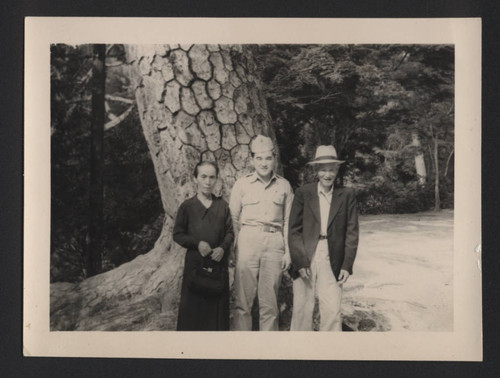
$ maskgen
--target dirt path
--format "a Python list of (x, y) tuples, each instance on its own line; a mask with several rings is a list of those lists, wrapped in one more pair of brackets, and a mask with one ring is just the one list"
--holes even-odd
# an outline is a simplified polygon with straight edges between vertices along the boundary
[(345, 286), (343, 304), (344, 322), (354, 329), (367, 331), (371, 330), (412, 331), (451, 331), (453, 327), (453, 211), (443, 211), (439, 213), (429, 212), (415, 214), (368, 216), (362, 217), (360, 224), (360, 243), (354, 269), (354, 274)]

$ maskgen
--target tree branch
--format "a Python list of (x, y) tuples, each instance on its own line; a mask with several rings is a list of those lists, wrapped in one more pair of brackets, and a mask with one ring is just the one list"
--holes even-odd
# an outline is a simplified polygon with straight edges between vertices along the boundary
[(115, 45), (116, 44), (108, 44), (106, 47), (105, 55), (106, 54), (107, 56), (110, 51)]
[(449, 155), (446, 162), (444, 176), (447, 176), (449, 165), (451, 158), (452, 157), (454, 153), (454, 149), (453, 148)]
[[(134, 103), (135, 105), (135, 100), (112, 95), (105, 95), (105, 99), (112, 101), (120, 102), (133, 105)], [(91, 101), (91, 96), (86, 96), (88, 97), (84, 97), (71, 100), (69, 100), (66, 102), (70, 104)]]
[(404, 55), (400, 61), (394, 69), (393, 67), (393, 71), (396, 71), (401, 65), (407, 56), (408, 55), (408, 51), (406, 51)]
[(115, 67), (120, 66), (124, 64), (123, 62), (117, 61), (119, 62), (111, 63), (106, 63), (105, 66), (108, 67)]
[(76, 104), (72, 104), (69, 108), (65, 115), (65, 116), (63, 120), (63, 124), (69, 121), (69, 120), (73, 113), (76, 108)]
[(135, 104), (135, 100), (112, 95), (107, 95), (104, 97), (108, 100), (114, 101), (121, 102), (129, 104)]
[(119, 116), (118, 116), (111, 121), (106, 123), (104, 129), (106, 131), (116, 126), (124, 120), (130, 113), (133, 108), (133, 106), (130, 106), (128, 109)]
[(81, 85), (79, 86), (86, 84), (88, 81), (92, 76), (92, 66), (85, 75), (79, 80), (78, 85)]

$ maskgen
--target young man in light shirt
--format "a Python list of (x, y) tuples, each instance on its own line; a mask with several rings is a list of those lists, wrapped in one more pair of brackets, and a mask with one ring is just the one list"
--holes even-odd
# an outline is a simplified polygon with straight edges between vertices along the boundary
[(257, 294), (259, 301), (259, 330), (264, 331), (277, 331), (279, 314), (277, 299), (282, 273), (290, 268), (290, 258), (287, 235), (289, 215), (293, 198), (292, 190), (288, 181), (275, 173), (276, 156), (272, 140), (268, 137), (258, 134), (250, 144), (252, 163), (256, 171), (237, 180), (232, 190), (229, 205), (236, 233), (237, 246), (235, 276), (235, 309), (233, 317), (233, 329), (241, 331), (250, 331), (252, 327), (251, 309)]

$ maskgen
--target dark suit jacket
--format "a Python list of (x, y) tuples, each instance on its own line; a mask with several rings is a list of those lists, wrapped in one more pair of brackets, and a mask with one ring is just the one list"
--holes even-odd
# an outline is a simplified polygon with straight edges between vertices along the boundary
[[(345, 269), (352, 275), (352, 269), (357, 250), (359, 229), (357, 205), (354, 190), (350, 188), (334, 188), (328, 220), (327, 237), (331, 267), (337, 280), (341, 269)], [(320, 234), (320, 213), (318, 191), (318, 183), (304, 185), (296, 190), (289, 220), (289, 246), (292, 263), (291, 275), (296, 278), (299, 269), (309, 267), (318, 243)]]

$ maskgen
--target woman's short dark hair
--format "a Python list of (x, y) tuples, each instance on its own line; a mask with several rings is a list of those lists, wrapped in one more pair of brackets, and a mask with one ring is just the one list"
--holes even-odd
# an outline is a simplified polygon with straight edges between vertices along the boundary
[(204, 161), (200, 162), (195, 166), (193, 174), (196, 179), (198, 175), (198, 168), (202, 166), (206, 166), (208, 165), (214, 167), (214, 168), (216, 172), (216, 177), (218, 177), (219, 173), (219, 168), (217, 164), (215, 162), (211, 161)]

